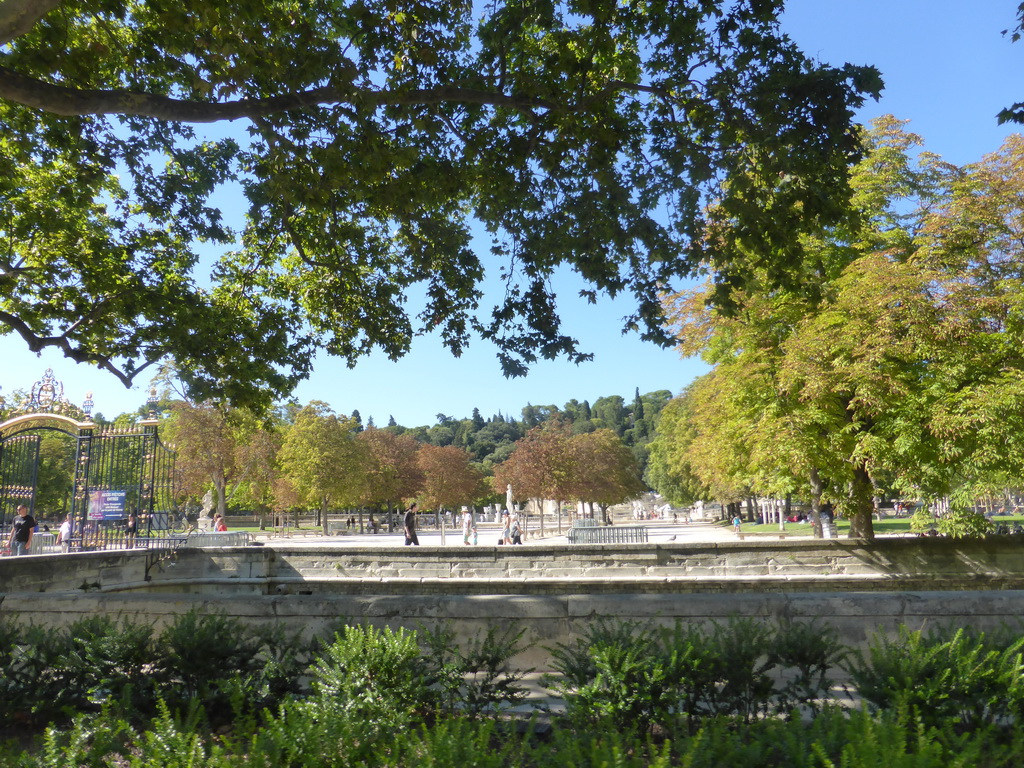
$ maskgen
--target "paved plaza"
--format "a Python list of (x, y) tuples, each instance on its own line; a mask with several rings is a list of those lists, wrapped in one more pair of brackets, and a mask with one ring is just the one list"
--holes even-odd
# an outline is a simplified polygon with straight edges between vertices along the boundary
[[(737, 540), (736, 535), (729, 529), (720, 525), (703, 522), (688, 523), (654, 520), (621, 522), (616, 525), (645, 525), (648, 529), (648, 542), (653, 543), (702, 543)], [(399, 527), (394, 533), (383, 532), (376, 534), (345, 533), (327, 537), (316, 535), (316, 529), (307, 529), (299, 535), (257, 534), (255, 538), (271, 543), (278, 542), (299, 545), (319, 546), (326, 542), (359, 546), (404, 546), (404, 535)], [(464, 547), (461, 528), (446, 527), (443, 531), (433, 528), (418, 529), (418, 538), (422, 546), (443, 546)], [(563, 525), (562, 534), (558, 533), (557, 526), (546, 524), (544, 537), (531, 525), (530, 534), (524, 541), (523, 546), (539, 544), (566, 544), (569, 524)], [(496, 546), (501, 528), (497, 523), (478, 524), (477, 546)]]

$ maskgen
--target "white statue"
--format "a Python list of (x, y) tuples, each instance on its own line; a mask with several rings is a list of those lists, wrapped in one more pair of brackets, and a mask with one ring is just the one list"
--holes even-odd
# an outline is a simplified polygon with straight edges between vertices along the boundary
[(513, 495), (512, 488), (511, 484), (508, 484), (506, 494), (506, 508), (511, 511), (514, 509), (513, 502)]
[(202, 509), (205, 516), (209, 516), (214, 507), (213, 495), (212, 490), (207, 490), (202, 501)]

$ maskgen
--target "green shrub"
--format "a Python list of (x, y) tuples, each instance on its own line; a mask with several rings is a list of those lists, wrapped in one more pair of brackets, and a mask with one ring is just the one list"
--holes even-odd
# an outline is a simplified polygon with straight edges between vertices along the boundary
[(544, 684), (564, 698), (569, 719), (583, 729), (600, 721), (617, 730), (631, 732), (649, 727), (653, 722), (662, 721), (672, 702), (671, 681), (665, 668), (660, 646), (650, 624), (631, 621), (616, 621), (599, 617), (573, 644), (561, 644), (550, 650), (557, 675), (545, 675)]
[(61, 702), (65, 707), (83, 711), (98, 709), (100, 705), (116, 702), (128, 713), (137, 711), (154, 712), (155, 697), (153, 676), (149, 667), (153, 660), (152, 628), (124, 620), (119, 624), (108, 616), (95, 616), (78, 621), (69, 627), (64, 652), (53, 668), (63, 684)]
[(564, 698), (569, 716), (580, 723), (606, 722), (614, 728), (644, 728), (655, 725), (672, 730), (684, 724), (691, 729), (697, 719), (728, 715), (746, 722), (772, 714), (787, 714), (796, 707), (817, 708), (831, 687), (830, 673), (845, 653), (831, 629), (789, 621), (770, 624), (750, 618), (735, 618), (703, 627), (676, 622), (673, 628), (654, 633), (648, 625), (630, 621), (615, 624), (601, 620), (580, 640), (551, 649), (558, 676), (545, 676), (544, 683)]
[[(450, 717), (397, 736), (394, 741), (394, 753), (380, 761), (380, 765), (409, 766), (420, 768), (505, 768), (534, 764), (529, 743), (522, 737), (496, 721)], [(564, 761), (561, 765), (573, 765)]]
[(385, 764), (384, 756), (392, 752), (392, 740), (403, 732), (401, 729), (391, 730), (372, 720), (340, 715), (336, 709), (314, 699), (287, 701), (272, 715), (267, 714), (256, 730), (245, 740), (236, 744), (234, 751), (245, 757), (246, 768), (279, 768), (284, 765), (293, 768), (360, 768)]
[(924, 724), (941, 727), (950, 723), (969, 730), (1006, 722), (1021, 715), (1024, 701), (1024, 637), (1006, 643), (961, 629), (951, 632), (933, 631), (928, 634), (900, 627), (896, 638), (877, 636), (866, 651), (853, 654), (846, 667), (854, 686), (861, 697), (877, 710), (906, 709), (916, 714)]
[(527, 671), (511, 668), (511, 659), (526, 649), (521, 642), (526, 629), (500, 628), (492, 624), (482, 636), (479, 632), (468, 641), (460, 645), (450, 625), (421, 630), (424, 660), (429, 673), (429, 684), (438, 688), (442, 710), (451, 713), (458, 712), (474, 716), (486, 713), (496, 714), (523, 699), (527, 692), (520, 684)]
[(149, 726), (137, 730), (108, 711), (78, 717), (67, 730), (50, 729), (42, 750), (34, 756), (0, 753), (0, 765), (16, 767), (69, 768), (80, 766), (130, 766), (134, 768), (378, 768), (507, 768), (643, 768), (739, 766), (753, 768), (1017, 768), (1024, 753), (1024, 738), (1013, 729), (996, 734), (988, 729), (961, 733), (948, 724), (940, 728), (923, 725), (907, 709), (878, 713), (825, 708), (811, 722), (770, 718), (740, 725), (735, 718), (707, 718), (693, 735), (675, 740), (611, 728), (570, 728), (556, 722), (551, 732), (539, 738), (520, 734), (501, 721), (448, 716), (427, 724), (384, 728), (365, 719), (347, 717), (313, 699), (286, 701), (274, 715), (267, 714), (254, 733), (235, 736), (211, 736), (197, 707), (179, 716), (164, 707)]
[(596, 665), (589, 653), (591, 647), (610, 645), (630, 645), (639, 642), (654, 642), (649, 636), (653, 629), (651, 623), (632, 620), (621, 620), (599, 617), (587, 624), (583, 634), (568, 644), (561, 644), (547, 649), (552, 658), (552, 666), (558, 675), (546, 675), (544, 680), (560, 691), (570, 692), (591, 682), (597, 673)]
[(735, 617), (723, 623), (713, 622), (711, 633), (704, 641), (712, 651), (711, 657), (718, 665), (718, 683), (709, 689), (708, 712), (712, 715), (737, 715), (745, 722), (769, 713), (774, 690), (773, 672), (775, 663), (768, 653), (774, 639), (771, 629), (762, 621), (749, 618)]
[(219, 681), (249, 672), (254, 667), (261, 644), (241, 621), (220, 612), (206, 614), (193, 607), (186, 613), (179, 616), (164, 630), (159, 639), (160, 665), (165, 674), (175, 683), (183, 700), (187, 701), (197, 697), (215, 698)]
[(40, 768), (76, 768), (83, 766), (111, 764), (114, 755), (129, 756), (135, 737), (135, 729), (125, 720), (105, 707), (99, 714), (92, 713), (77, 715), (67, 728), (49, 727), (45, 732), (43, 747), (35, 764)]
[(268, 706), (274, 706), (289, 694), (297, 692), (300, 678), (308, 668), (310, 650), (300, 642), (297, 635), (290, 635), (279, 626), (254, 631), (238, 620), (219, 613), (203, 614), (194, 608), (176, 619), (159, 637), (152, 673), (160, 683), (160, 694), (174, 708), (184, 707), (196, 697), (203, 701), (210, 716), (215, 720), (234, 719)]
[(405, 728), (424, 712), (436, 710), (438, 693), (430, 688), (429, 668), (420, 653), (416, 633), (400, 629), (396, 632), (386, 627), (382, 631), (368, 626), (351, 626), (337, 634), (334, 642), (324, 648), (314, 663), (312, 686), (316, 701), (335, 715), (353, 717), (385, 727)]
[(782, 680), (775, 685), (773, 708), (775, 712), (785, 712), (802, 707), (816, 712), (831, 695), (833, 670), (840, 668), (848, 657), (849, 650), (840, 642), (834, 628), (815, 622), (801, 622), (787, 620), (776, 623), (767, 650), (768, 657), (772, 664), (783, 671)]
[(41, 728), (59, 716), (64, 716), (63, 707), (64, 684), (58, 672), (61, 658), (67, 653), (67, 635), (63, 631), (34, 626), (22, 627), (4, 624), (2, 640), (4, 644), (0, 651), (0, 711), (5, 721), (10, 720), (27, 728)]

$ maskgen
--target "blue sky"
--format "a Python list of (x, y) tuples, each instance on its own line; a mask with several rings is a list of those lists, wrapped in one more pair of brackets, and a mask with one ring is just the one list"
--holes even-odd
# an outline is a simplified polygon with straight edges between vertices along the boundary
[[(887, 86), (879, 103), (869, 102), (858, 116), (864, 121), (887, 112), (911, 121), (910, 129), (924, 137), (926, 149), (958, 164), (970, 163), (995, 150), (1009, 133), (1024, 131), (1024, 126), (997, 126), (995, 115), (1001, 108), (1024, 99), (1024, 42), (1013, 44), (999, 33), (1014, 23), (1015, 0), (789, 0), (782, 26), (807, 53), (830, 64), (873, 64), (880, 69)], [(559, 302), (567, 330), (580, 338), (583, 349), (595, 352), (595, 361), (577, 366), (561, 360), (537, 363), (526, 378), (505, 380), (491, 347), (478, 340), (457, 360), (430, 336), (416, 341), (410, 354), (396, 364), (377, 354), (364, 359), (351, 371), (341, 361), (318, 357), (313, 375), (294, 393), (301, 402), (321, 399), (343, 414), (356, 410), (382, 427), (390, 416), (407, 426), (435, 423), (437, 414), (458, 417), (469, 416), (475, 406), (486, 417), (499, 412), (516, 415), (526, 403), (561, 406), (570, 399), (593, 401), (602, 396), (619, 395), (630, 401), (635, 391), (680, 390), (706, 369), (699, 361), (680, 359), (676, 351), (659, 349), (620, 332), (621, 318), (630, 311), (628, 304), (604, 299), (595, 306), (583, 304), (571, 288)], [(93, 389), (97, 409), (108, 416), (135, 409), (145, 398), (146, 383), (128, 392), (112, 376), (49, 353), (36, 357), (14, 336), (0, 337), (0, 385), (3, 393), (31, 386), (49, 366), (63, 383), (69, 400), (79, 402)]]

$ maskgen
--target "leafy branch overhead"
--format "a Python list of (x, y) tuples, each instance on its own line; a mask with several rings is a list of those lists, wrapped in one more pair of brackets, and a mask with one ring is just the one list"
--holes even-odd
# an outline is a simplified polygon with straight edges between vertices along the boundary
[[(635, 304), (624, 325), (652, 342), (668, 343), (657, 293), (708, 260), (705, 213), (709, 205), (738, 243), (764, 251), (780, 281), (800, 258), (797, 233), (836, 223), (846, 215), (847, 167), (860, 151), (851, 126), (852, 110), (882, 86), (872, 67), (826, 67), (809, 60), (777, 27), (782, 2), (651, 2), (516, 0), (475, 4), (466, 0), (351, 0), (346, 2), (58, 0), (3, 0), (0, 14), (0, 330), (18, 334), (33, 351), (49, 347), (110, 370), (126, 384), (162, 358), (175, 357), (193, 393), (261, 407), (309, 374), (311, 352), (319, 347), (352, 363), (375, 347), (398, 359), (416, 334), (435, 331), (456, 356), (475, 334), (494, 341), (505, 373), (518, 376), (538, 357), (590, 357), (562, 327), (550, 278), (561, 269), (579, 274), (584, 298), (627, 293)], [(713, 262), (721, 282), (738, 280), (721, 252)], [(498, 297), (483, 296), (484, 276), (502, 277)], [(245, 212), (230, 207), (242, 194)]]

